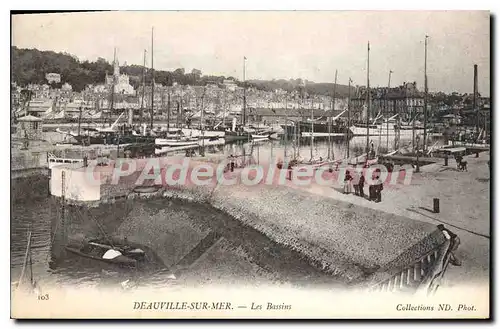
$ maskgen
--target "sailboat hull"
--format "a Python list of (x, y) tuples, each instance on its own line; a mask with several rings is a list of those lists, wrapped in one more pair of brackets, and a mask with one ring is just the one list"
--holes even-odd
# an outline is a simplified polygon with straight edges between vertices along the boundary
[(194, 139), (190, 138), (186, 140), (170, 139), (166, 139), (159, 138), (155, 139), (155, 145), (166, 146), (176, 147), (185, 146), (198, 145), (199, 143), (197, 139)]
[[(390, 136), (396, 136), (396, 131), (394, 126), (389, 125), (389, 130), (385, 125), (381, 124), (383, 125), (379, 125), (372, 127), (370, 127), (369, 132), (369, 136), (376, 136), (380, 135), (385, 136), (389, 135)], [(351, 130), (354, 136), (366, 136), (368, 131), (366, 127), (355, 126), (351, 126), (350, 130)], [(401, 127), (399, 131), (399, 136), (413, 136), (413, 128), (409, 127)], [(422, 134), (424, 130), (420, 128), (414, 128), (415, 135)]]
[(341, 136), (352, 133), (347, 128), (343, 126), (333, 125), (332, 126), (329, 133), (328, 124), (322, 123), (315, 123), (313, 127), (311, 127), (311, 123), (307, 122), (301, 122), (297, 128), (293, 125), (283, 125), (281, 126), (286, 134), (290, 136), (291, 135), (298, 134), (300, 130), (301, 135), (310, 136), (312, 131), (315, 135), (322, 136), (326, 136), (330, 133), (331, 136)]
[(252, 140), (252, 136), (250, 133), (244, 132), (232, 132), (227, 131), (229, 132), (225, 132), (224, 139), (225, 137), (226, 142), (237, 141), (248, 140)]
[(225, 133), (224, 131), (208, 130), (203, 131), (199, 129), (186, 128), (182, 128), (182, 132), (185, 136), (194, 137), (199, 137), (203, 136), (206, 138), (220, 137), (224, 137)]

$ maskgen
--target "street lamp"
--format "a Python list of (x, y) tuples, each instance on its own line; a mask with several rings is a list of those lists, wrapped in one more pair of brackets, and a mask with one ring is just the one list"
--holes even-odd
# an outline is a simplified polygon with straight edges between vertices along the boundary
[(420, 137), (418, 134), (416, 137), (416, 171), (414, 171), (418, 173), (420, 171), (419, 164), (419, 145)]

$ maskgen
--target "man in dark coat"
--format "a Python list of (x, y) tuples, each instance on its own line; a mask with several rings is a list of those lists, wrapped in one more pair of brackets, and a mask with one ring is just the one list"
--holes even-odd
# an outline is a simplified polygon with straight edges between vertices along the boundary
[(376, 195), (375, 202), (381, 202), (381, 195), (383, 188), (383, 184), (379, 177), (377, 177), (376, 185)]
[(359, 194), (362, 197), (364, 197), (364, 188), (365, 178), (363, 174), (364, 173), (360, 173), (360, 176), (358, 184)]

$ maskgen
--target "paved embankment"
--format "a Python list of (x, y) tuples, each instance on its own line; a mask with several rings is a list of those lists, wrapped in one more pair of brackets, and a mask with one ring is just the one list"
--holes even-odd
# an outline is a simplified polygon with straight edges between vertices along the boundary
[[(482, 152), (477, 159), (474, 154), (463, 158), (468, 162), (468, 171), (459, 171), (454, 160), (449, 158), (449, 165), (444, 167), (444, 160), (421, 168), (421, 173), (414, 173), (410, 185), (398, 184), (394, 185), (384, 184), (382, 202), (375, 203), (354, 195), (346, 195), (341, 192), (341, 184), (337, 183), (326, 187), (315, 185), (308, 188), (308, 192), (351, 203), (358, 206), (374, 209), (401, 216), (402, 220), (414, 219), (434, 224), (443, 224), (449, 229), (458, 234), (462, 242), (456, 253), (457, 257), (462, 261), (462, 267), (451, 267), (446, 274), (447, 285), (474, 284), (488, 284), (490, 268), (490, 204), (490, 170), (488, 164), (490, 157), (489, 152)], [(440, 213), (433, 213), (433, 198), (438, 198), (440, 202)], [(369, 189), (365, 187), (365, 195)]]
[[(368, 280), (372, 274), (383, 272), (411, 263), (428, 251), (436, 247), (443, 242), (443, 235), (436, 230), (436, 225), (409, 219), (397, 215), (315, 194), (308, 191), (312, 187), (296, 187), (260, 184), (255, 186), (248, 186), (243, 184), (227, 185), (217, 185), (213, 180), (206, 186), (189, 184), (167, 187), (164, 197), (189, 199), (198, 202), (205, 202), (237, 219), (285, 247), (298, 252), (317, 268), (329, 273), (344, 283), (353, 283)], [(105, 195), (111, 196), (114, 190), (124, 193), (131, 190), (136, 182), (139, 174), (135, 174), (125, 177), (118, 186), (108, 185), (103, 189)], [(240, 170), (226, 174), (227, 180), (240, 175)], [(190, 166), (194, 167), (201, 162), (191, 161)]]

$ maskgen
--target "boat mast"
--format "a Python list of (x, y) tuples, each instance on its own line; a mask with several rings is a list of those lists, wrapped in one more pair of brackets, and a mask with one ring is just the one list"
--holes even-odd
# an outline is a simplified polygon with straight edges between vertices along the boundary
[(478, 134), (477, 138), (479, 139), (479, 110), (477, 106), (477, 102), (476, 98), (478, 93), (478, 69), (477, 71), (478, 66), (474, 63), (474, 74), (473, 79), (474, 77), (473, 84), (473, 113), (476, 112), (476, 133)]
[(34, 288), (35, 285), (34, 284), (33, 268), (32, 253), (32, 233), (33, 225), (34, 224), (30, 223), (30, 229), (28, 239), (29, 239), (28, 244), (29, 242), (29, 253), (30, 271), (30, 280), (31, 288)]
[[(286, 91), (285, 98), (285, 136), (284, 155), (285, 159), (287, 156), (287, 151), (288, 137), (288, 133), (287, 129), (288, 125), (288, 107), (287, 100), (288, 96)], [(294, 156), (295, 158), (295, 153)]]
[(82, 115), (82, 107), (80, 104), (79, 111), (78, 124), (78, 128), (77, 135), (80, 136), (81, 121)]
[(427, 43), (428, 37), (426, 34), (425, 39), (425, 49), (424, 70), (424, 123), (423, 144), (423, 150), (426, 151), (427, 147), (427, 143), (426, 139), (427, 135), (427, 96), (428, 92), (427, 71)]
[(350, 155), (350, 149), (349, 151), (350, 143), (349, 135), (350, 119), (350, 109), (351, 91), (351, 83), (352, 81), (350, 77), (349, 76), (348, 89), (348, 105), (347, 103), (348, 111), (347, 110), (348, 117), (347, 128), (348, 128), (346, 137), (346, 141), (347, 147), (346, 145), (347, 155), (347, 159), (349, 159)]
[(145, 82), (146, 74), (145, 76), (146, 64), (146, 50), (144, 50), (143, 63), (142, 85), (141, 107), (140, 116), (140, 124), (142, 124), (143, 120), (144, 105), (145, 87)]
[(311, 137), (310, 148), (311, 162), (313, 159), (313, 148), (314, 124), (314, 107), (312, 103), (312, 98), (311, 101), (311, 105), (310, 103), (311, 109)]
[(225, 131), (226, 127), (226, 116), (227, 100), (227, 92), (224, 91), (224, 99), (223, 116), (223, 128)]
[(204, 101), (206, 90), (206, 86), (204, 86), (203, 93), (201, 101), (201, 132), (202, 144), (201, 155), (204, 156), (204, 150), (205, 144), (204, 142), (205, 138), (205, 134), (204, 115)]
[(165, 108), (165, 95), (164, 90), (161, 90), (160, 95), (160, 102), (161, 100), (160, 107), (160, 111), (159, 109), (160, 114), (162, 114)]
[(246, 56), (244, 56), (243, 63), (243, 86), (244, 90), (243, 99), (243, 116), (242, 123), (244, 127), (246, 124), (246, 60), (247, 60)]
[(168, 135), (170, 124), (170, 115), (171, 97), (171, 92), (169, 88), (168, 92), (167, 105), (167, 137)]
[(389, 98), (388, 96), (390, 91), (391, 75), (393, 72), (391, 69), (389, 72), (388, 87), (388, 89), (386, 95), (386, 151), (388, 154), (389, 150), (389, 106)]
[[(113, 74), (111, 90), (111, 96), (110, 109), (108, 117), (109, 117), (108, 126), (111, 126), (111, 118), (114, 107), (114, 92), (116, 81), (116, 77), (113, 69)], [(113, 67), (115, 67), (116, 63), (116, 46), (114, 49), (114, 54)]]
[(151, 93), (151, 110), (150, 127), (151, 131), (153, 129), (153, 125), (154, 107), (154, 91), (155, 83), (154, 79), (153, 52), (153, 48), (154, 44), (153, 43), (153, 39), (154, 27), (152, 28), (151, 37), (151, 67), (152, 75), (151, 84), (152, 88)]
[[(399, 149), (400, 141), (400, 135), (401, 121), (402, 123), (401, 116), (401, 108), (400, 106), (396, 106), (396, 102), (394, 99), (393, 104), (394, 108), (397, 113), (396, 120), (395, 131), (394, 146), (394, 150), (398, 150)], [(406, 89), (404, 91), (404, 95), (403, 99), (404, 101), (405, 113), (407, 113), (408, 112), (406, 106), (407, 99), (406, 98)], [(406, 88), (407, 87), (405, 85), (404, 88)]]
[(332, 151), (332, 147), (331, 130), (333, 122), (332, 121), (332, 115), (334, 114), (336, 97), (337, 74), (337, 73), (337, 69), (335, 72), (335, 77), (332, 102), (331, 114), (329, 119), (328, 130), (328, 159), (331, 160), (333, 156)]
[(367, 158), (368, 160), (369, 146), (369, 128), (370, 120), (369, 122), (370, 116), (371, 106), (370, 102), (371, 98), (370, 92), (369, 71), (369, 60), (370, 48), (370, 44), (368, 41), (367, 52), (368, 55), (367, 60), (367, 104), (366, 125), (366, 129), (367, 127), (366, 134), (366, 148)]
[(304, 118), (303, 117), (303, 112), (304, 104), (303, 106), (304, 98), (304, 93), (303, 89), (300, 90), (299, 101), (300, 103), (298, 107), (299, 107), (299, 114), (300, 116), (298, 121), (296, 124), (296, 130), (297, 150), (297, 158), (300, 157), (301, 134), (301, 124)]

